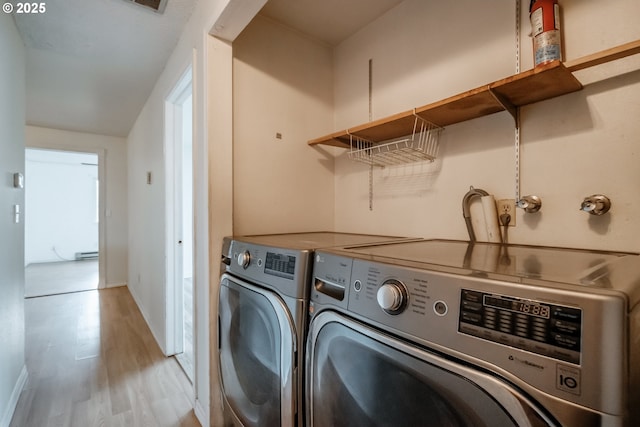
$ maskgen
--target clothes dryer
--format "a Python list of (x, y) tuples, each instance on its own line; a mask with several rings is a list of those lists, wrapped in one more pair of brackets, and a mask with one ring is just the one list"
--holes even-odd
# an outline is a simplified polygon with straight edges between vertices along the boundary
[(304, 417), (303, 402), (304, 341), (306, 334), (309, 289), (314, 249), (334, 246), (359, 245), (404, 240), (398, 237), (326, 232), (302, 233), (228, 237), (224, 239), (223, 250), (224, 272), (221, 277), (219, 297), (219, 365), (226, 418), (230, 424), (246, 426), (302, 426)]
[(307, 426), (455, 426), (520, 427), (533, 426), (628, 427), (640, 425), (640, 257), (636, 254), (542, 247), (434, 240), (317, 251), (310, 298), (310, 323), (307, 344)]

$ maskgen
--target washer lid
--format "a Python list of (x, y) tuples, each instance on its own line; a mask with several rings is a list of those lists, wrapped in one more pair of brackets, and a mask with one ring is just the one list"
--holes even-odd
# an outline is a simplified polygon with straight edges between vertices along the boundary
[(317, 232), (309, 232), (259, 235), (239, 236), (234, 236), (233, 239), (244, 242), (289, 249), (306, 250), (310, 250), (333, 247), (365, 245), (389, 241), (408, 240), (410, 238), (393, 236), (375, 235), (319, 231)]
[(471, 243), (464, 241), (442, 240), (424, 240), (418, 241), (356, 247), (344, 247), (340, 251), (356, 257), (370, 260), (468, 275), (473, 275), (524, 283), (552, 282), (596, 288), (621, 290), (630, 295), (637, 293), (640, 286), (640, 257), (634, 253), (613, 252), (523, 245), (484, 243)]

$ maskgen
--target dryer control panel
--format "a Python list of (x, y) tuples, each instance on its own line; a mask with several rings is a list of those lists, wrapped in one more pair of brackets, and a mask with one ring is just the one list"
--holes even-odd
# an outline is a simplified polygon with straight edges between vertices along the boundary
[(582, 309), (504, 295), (482, 292), (469, 289), (461, 289), (459, 317), (459, 332), (507, 345), (575, 364), (580, 364), (582, 323)]
[(225, 271), (235, 276), (274, 290), (285, 295), (295, 298), (308, 298), (308, 284), (311, 260), (310, 251), (306, 250), (287, 249), (256, 244), (226, 238), (226, 249), (224, 246), (226, 261), (224, 265)]

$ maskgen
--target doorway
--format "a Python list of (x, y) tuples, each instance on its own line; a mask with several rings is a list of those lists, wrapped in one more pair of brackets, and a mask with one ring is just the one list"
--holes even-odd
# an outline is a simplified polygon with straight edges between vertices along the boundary
[(28, 148), (25, 152), (25, 292), (26, 298), (98, 289), (103, 283), (100, 266), (101, 217), (100, 155), (96, 153), (49, 150)]
[(165, 104), (165, 130), (166, 140), (165, 144), (167, 175), (167, 251), (169, 255), (167, 265), (167, 309), (168, 353), (174, 355), (193, 384), (195, 371), (194, 352), (194, 258), (193, 163), (193, 105), (192, 72), (190, 67), (180, 79), (168, 97)]

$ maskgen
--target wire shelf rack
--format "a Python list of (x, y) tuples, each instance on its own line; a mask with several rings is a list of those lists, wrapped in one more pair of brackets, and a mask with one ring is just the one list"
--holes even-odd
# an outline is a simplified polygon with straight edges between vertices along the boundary
[(440, 135), (443, 129), (415, 115), (415, 121), (412, 135), (407, 138), (378, 143), (350, 134), (350, 145), (349, 158), (356, 161), (379, 167), (398, 165), (422, 161), (434, 161), (438, 153)]

